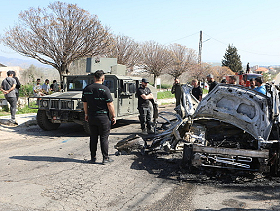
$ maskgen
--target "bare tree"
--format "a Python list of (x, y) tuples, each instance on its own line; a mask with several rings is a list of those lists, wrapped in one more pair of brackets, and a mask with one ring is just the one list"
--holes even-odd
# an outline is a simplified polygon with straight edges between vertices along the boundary
[(167, 47), (163, 45), (159, 44), (154, 41), (147, 41), (149, 42), (145, 42), (142, 46), (142, 54), (141, 63), (144, 67), (145, 71), (146, 69), (149, 73), (154, 75), (154, 85), (156, 85), (156, 78), (162, 74), (162, 73), (167, 67), (170, 63), (171, 62), (171, 58), (170, 51), (168, 51)]
[(9, 29), (1, 39), (5, 45), (22, 55), (36, 59), (41, 63), (50, 65), (57, 69), (60, 75), (68, 73), (68, 68), (72, 61), (82, 57), (93, 56), (99, 55), (105, 53), (106, 49), (110, 44), (111, 40), (108, 28), (102, 26), (96, 15), (92, 15), (88, 12), (80, 8), (75, 4), (69, 4), (57, 1), (57, 2), (52, 3), (46, 8), (31, 8), (19, 14), (19, 23), (12, 28)]
[(219, 81), (221, 81), (222, 80), (224, 76), (229, 75), (234, 75), (236, 74), (232, 71), (231, 70), (229, 67), (223, 66), (216, 66), (212, 67), (213, 76), (214, 74)]
[(132, 68), (139, 60), (140, 51), (139, 48), (139, 44), (129, 37), (127, 36), (119, 35), (114, 37), (114, 40), (112, 44), (109, 48), (110, 50), (105, 55), (106, 57), (117, 58), (118, 64), (122, 64), (127, 66), (128, 68)]
[(171, 63), (169, 67), (167, 69), (167, 73), (175, 78), (177, 78), (183, 74), (185, 72), (190, 71), (195, 67), (196, 67), (197, 56), (195, 52), (195, 50), (191, 49), (188, 48), (179, 44), (173, 44), (169, 46), (169, 48), (171, 55)]
[(190, 73), (192, 76), (194, 78), (200, 81), (204, 79), (205, 79), (208, 74), (212, 73), (211, 65), (210, 65), (206, 63), (202, 63), (201, 65), (196, 63), (192, 69)]

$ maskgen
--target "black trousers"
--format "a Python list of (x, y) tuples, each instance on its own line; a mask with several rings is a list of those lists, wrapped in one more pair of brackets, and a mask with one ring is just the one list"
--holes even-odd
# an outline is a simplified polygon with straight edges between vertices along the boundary
[(108, 139), (110, 132), (111, 127), (111, 123), (108, 116), (106, 115), (100, 115), (96, 116), (89, 116), (89, 123), (91, 135), (90, 136), (90, 143), (91, 159), (95, 158), (97, 149), (98, 138), (100, 138), (100, 142), (101, 150), (103, 157), (103, 159), (107, 159), (109, 157), (108, 154), (108, 145), (109, 147)]
[(142, 130), (146, 128), (146, 126), (147, 124), (147, 128), (150, 130), (153, 123), (151, 121), (151, 112), (149, 107), (138, 107), (139, 113), (140, 115), (139, 116), (141, 127)]

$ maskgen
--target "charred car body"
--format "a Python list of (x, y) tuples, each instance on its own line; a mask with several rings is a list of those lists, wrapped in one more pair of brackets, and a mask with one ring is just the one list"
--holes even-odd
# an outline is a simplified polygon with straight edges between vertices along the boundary
[(242, 86), (225, 84), (219, 84), (199, 103), (191, 98), (189, 93), (190, 87), (184, 86), (184, 92), (183, 111), (185, 111), (185, 121), (182, 121), (177, 130), (181, 136), (178, 138), (184, 141), (183, 163), (189, 166), (201, 167), (199, 166), (222, 168), (239, 169), (266, 172), (278, 175), (279, 167), (279, 90), (274, 85), (266, 84), (267, 96), (260, 93)]
[[(90, 134), (88, 123), (84, 121), (84, 115), (82, 97), (82, 90), (89, 84), (95, 82), (92, 73), (99, 69), (105, 70), (105, 80), (103, 84), (109, 88), (112, 96), (117, 119), (121, 119), (130, 116), (136, 116), (139, 114), (137, 107), (138, 100), (136, 94), (136, 88), (140, 86), (142, 78), (136, 77), (125, 76), (125, 71), (126, 69), (124, 65), (118, 65), (116, 58), (102, 58), (97, 61), (92, 58), (87, 58), (87, 68), (88, 75), (63, 75), (63, 92), (56, 92), (52, 94), (38, 97), (29, 97), (29, 107), (31, 108), (38, 109), (37, 116), (37, 124), (44, 130), (54, 130), (58, 128), (61, 123), (74, 122), (83, 125), (86, 132)], [(32, 98), (38, 99), (36, 107), (30, 104)], [(156, 97), (156, 89), (149, 85), (150, 88)]]

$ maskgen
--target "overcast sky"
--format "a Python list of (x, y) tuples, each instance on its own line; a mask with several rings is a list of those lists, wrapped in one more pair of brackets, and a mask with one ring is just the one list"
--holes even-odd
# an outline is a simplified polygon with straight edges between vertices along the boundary
[[(199, 31), (203, 32), (202, 62), (221, 62), (225, 53), (227, 46), (232, 43), (237, 49), (244, 66), (250, 61), (250, 65), (280, 65), (280, 0), (234, 0), (230, 1), (224, 0), (129, 0), (84, 0), (74, 1), (66, 0), (67, 3), (75, 3), (80, 7), (98, 16), (103, 25), (109, 26), (114, 34), (119, 34), (128, 36), (132, 38), (136, 41), (147, 41), (152, 40), (167, 45), (173, 43), (178, 43), (198, 51), (199, 41)], [(11, 26), (18, 22), (18, 15), (20, 11), (29, 9), (31, 7), (46, 7), (49, 3), (55, 1), (43, 0), (11, 0), (1, 4), (0, 21), (0, 35)], [(10, 58), (25, 58), (14, 52), (8, 48), (0, 44), (0, 56), (4, 56)]]

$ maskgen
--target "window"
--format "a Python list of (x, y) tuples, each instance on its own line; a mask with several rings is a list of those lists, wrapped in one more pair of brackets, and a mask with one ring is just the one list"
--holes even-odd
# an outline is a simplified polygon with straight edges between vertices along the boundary
[(107, 86), (110, 90), (110, 92), (114, 92), (114, 80), (112, 79), (107, 79), (109, 80), (104, 80), (103, 85)]
[(86, 79), (77, 78), (77, 79), (68, 80), (67, 86), (68, 84), (68, 89), (69, 91), (73, 90), (78, 91), (82, 91), (88, 84), (88, 80)]

